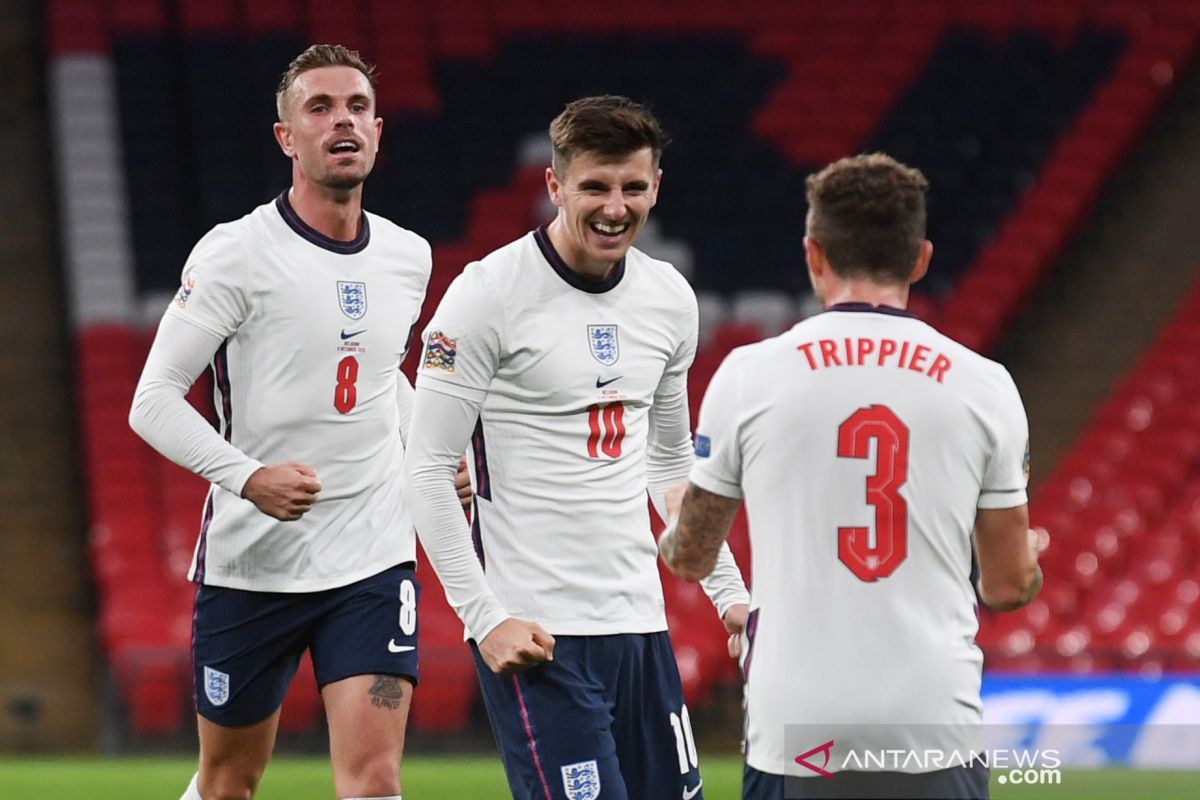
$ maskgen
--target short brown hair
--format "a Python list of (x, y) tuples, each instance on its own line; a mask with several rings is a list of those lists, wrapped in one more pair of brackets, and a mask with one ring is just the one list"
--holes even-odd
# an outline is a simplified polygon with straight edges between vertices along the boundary
[(842, 277), (865, 277), (889, 284), (906, 283), (925, 239), (926, 221), (925, 194), (929, 183), (919, 170), (909, 167), (882, 153), (872, 153), (840, 159), (806, 179), (808, 204), (807, 235), (821, 245), (834, 272)]
[(606, 157), (617, 158), (631, 154), (647, 147), (651, 148), (654, 167), (658, 166), (662, 151), (669, 141), (659, 122), (648, 108), (623, 96), (605, 95), (582, 98), (569, 103), (550, 124), (549, 131), (553, 147), (553, 167), (559, 175), (579, 152), (591, 152)]
[(366, 62), (356, 50), (352, 50), (342, 45), (316, 44), (309, 47), (294, 59), (283, 74), (276, 92), (276, 106), (279, 119), (283, 121), (285, 114), (285, 98), (296, 79), (305, 72), (322, 67), (335, 66), (345, 66), (357, 69), (368, 79), (373, 99), (376, 93), (377, 77), (375, 66)]

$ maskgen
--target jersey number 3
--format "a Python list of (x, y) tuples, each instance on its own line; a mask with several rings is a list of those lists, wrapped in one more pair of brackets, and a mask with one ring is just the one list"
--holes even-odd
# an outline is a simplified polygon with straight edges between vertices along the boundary
[(909, 430), (888, 407), (874, 404), (856, 411), (838, 427), (838, 456), (844, 458), (869, 459), (871, 439), (876, 441), (875, 472), (866, 478), (866, 502), (875, 509), (875, 545), (870, 545), (867, 527), (838, 527), (838, 558), (860, 581), (871, 582), (891, 575), (907, 556), (907, 505), (899, 490), (907, 480), (909, 444)]

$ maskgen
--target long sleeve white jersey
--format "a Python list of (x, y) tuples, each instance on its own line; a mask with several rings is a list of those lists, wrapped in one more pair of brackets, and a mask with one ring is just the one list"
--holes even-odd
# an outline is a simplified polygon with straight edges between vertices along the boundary
[[(365, 211), (357, 238), (349, 243), (329, 239), (302, 222), (284, 195), (236, 221), (217, 226), (197, 243), (183, 271), (181, 288), (166, 311), (135, 396), (130, 423), (156, 450), (211, 481), (189, 578), (207, 584), (262, 591), (309, 592), (345, 585), (415, 557), (415, 535), (400, 489), (404, 450), (400, 427), (413, 391), (399, 369), (422, 303), (431, 269), (430, 247), (423, 238)], [(298, 521), (280, 522), (264, 514), (239, 495), (247, 479), (260, 466), (295, 460), (313, 467), (322, 487), (315, 506)], [(210, 360), (215, 374), (214, 398), (221, 428), (213, 431), (182, 397)]]
[[(977, 509), (1017, 507), (1026, 503), (1028, 432), (1026, 414), (1008, 371), (896, 309), (848, 303), (806, 320), (780, 336), (733, 351), (707, 387), (697, 430), (697, 460), (690, 479), (706, 491), (746, 501), (752, 552), (751, 638), (743, 663), (747, 676), (747, 763), (756, 769), (775, 774), (814, 775), (793, 760), (822, 741), (789, 741), (789, 725), (837, 740), (828, 771), (837, 771), (847, 747), (880, 748), (937, 744), (953, 749), (977, 746), (982, 656), (974, 640), (978, 627), (973, 587), (971, 534)], [(834, 735), (831, 725), (854, 725), (853, 732)]]
[[(463, 618), (470, 636), (481, 639), (506, 616), (535, 620), (553, 634), (590, 635), (662, 631), (667, 627), (646, 498), (687, 477), (692, 461), (685, 378), (697, 345), (697, 305), (689, 284), (675, 269), (632, 248), (608, 279), (591, 283), (575, 275), (556, 253), (542, 228), (469, 265), (454, 281), (425, 331), (406, 484), (418, 531), (450, 601)], [(476, 495), (471, 534), (454, 502), (449, 477), (469, 436), (469, 463)], [(722, 574), (708, 586), (719, 611), (748, 598), (735, 565), (726, 552)]]

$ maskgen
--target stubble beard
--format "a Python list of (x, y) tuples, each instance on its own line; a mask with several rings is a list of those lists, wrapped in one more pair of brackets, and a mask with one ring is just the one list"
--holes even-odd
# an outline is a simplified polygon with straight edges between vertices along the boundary
[(322, 177), (318, 184), (327, 189), (339, 192), (350, 192), (360, 187), (365, 181), (370, 172), (369, 168), (360, 174), (328, 174)]

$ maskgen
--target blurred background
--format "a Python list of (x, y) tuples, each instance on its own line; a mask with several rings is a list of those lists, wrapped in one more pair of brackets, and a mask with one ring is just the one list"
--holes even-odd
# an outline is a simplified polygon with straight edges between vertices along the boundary
[[(928, 175), (933, 267), (912, 302), (915, 312), (950, 336), (1006, 364), (1028, 404), (1033, 444), (1032, 520), (1052, 531), (1041, 598), (1018, 613), (983, 616), (979, 641), (986, 653), (985, 700), (992, 721), (1117, 723), (1200, 722), (1200, 75), (1195, 66), (1200, 5), (1196, 0), (838, 0), (610, 0), (596, 5), (533, 0), (6, 0), (0, 4), (0, 67), (9, 95), (0, 196), (0, 382), (0, 752), (131, 752), (194, 748), (189, 651), (192, 589), (185, 579), (207, 484), (155, 455), (128, 428), (125, 415), (155, 327), (193, 243), (214, 224), (239, 217), (288, 187), (291, 169), (272, 139), (274, 87), (290, 59), (314, 41), (348, 44), (379, 65), (383, 154), (366, 188), (365, 206), (432, 240), (434, 264), (425, 317), (462, 266), (549, 218), (542, 174), (550, 156), (545, 126), (567, 101), (584, 94), (621, 93), (652, 105), (671, 134), (660, 201), (639, 246), (685, 271), (701, 299), (702, 345), (690, 378), (693, 414), (709, 378), (729, 348), (774, 334), (816, 310), (803, 268), (804, 177), (839, 156), (882, 149)], [(491, 751), (491, 741), (459, 623), (422, 562), (422, 677), (411, 722), (410, 749)], [(699, 738), (734, 753), (741, 730), (739, 677), (714, 614), (698, 588), (665, 577), (672, 636)], [(324, 747), (321, 706), (306, 662), (283, 707), (281, 748)], [(1104, 743), (1097, 757), (1118, 764), (1147, 758), (1135, 743)], [(749, 562), (743, 517), (730, 540), (743, 565)], [(200, 383), (191, 398), (207, 409), (212, 390)]]

